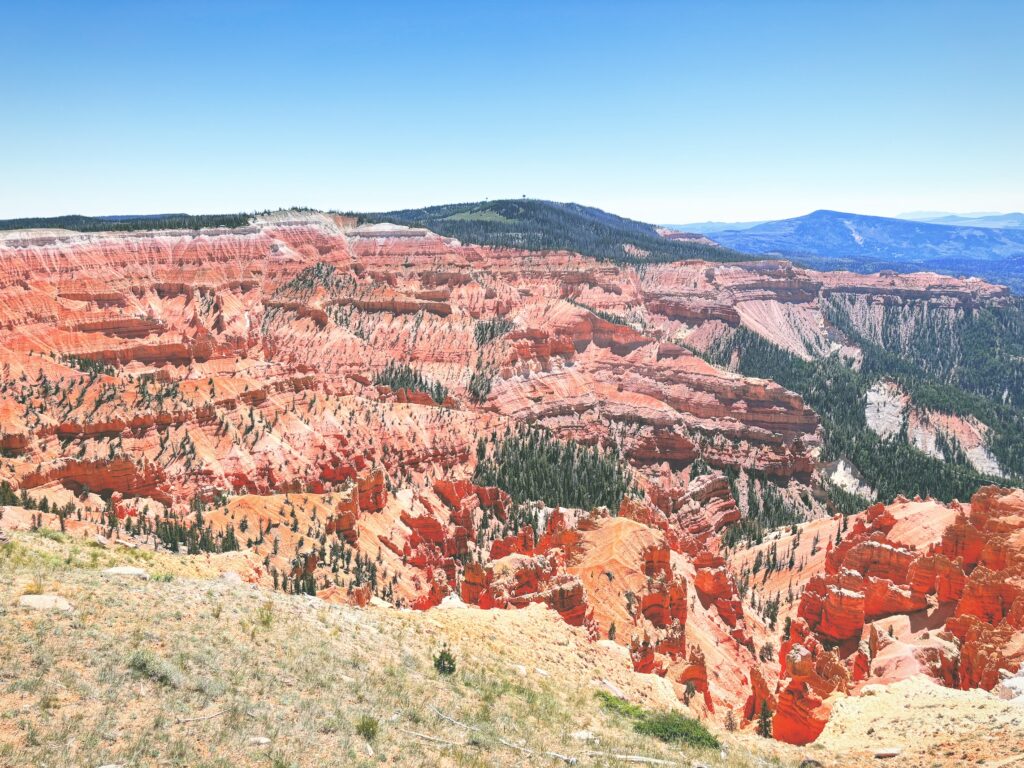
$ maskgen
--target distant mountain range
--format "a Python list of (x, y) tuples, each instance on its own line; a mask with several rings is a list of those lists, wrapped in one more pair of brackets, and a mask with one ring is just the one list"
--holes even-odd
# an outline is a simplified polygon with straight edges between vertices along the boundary
[[(890, 269), (902, 272), (923, 270), (955, 275), (976, 276), (1011, 287), (1015, 292), (1024, 293), (1024, 227), (1012, 226), (1014, 214), (978, 214), (978, 220), (1003, 219), (1003, 226), (957, 225), (871, 216), (823, 210), (792, 219), (734, 224), (713, 222), (672, 228), (707, 235), (722, 249), (708, 241), (660, 236), (665, 230), (586, 206), (540, 200), (518, 199), (447, 205), (391, 212), (359, 214), (363, 222), (387, 221), (423, 227), (468, 243), (540, 250), (569, 250), (622, 263), (661, 262), (696, 258), (718, 261), (742, 260), (745, 254), (779, 256), (820, 270), (843, 269), (864, 273)], [(923, 214), (946, 217), (954, 214)]]
[[(1019, 293), (1024, 293), (1024, 228), (1008, 224), (1003, 226), (959, 225), (870, 216), (826, 210), (819, 210), (805, 216), (716, 231), (710, 236), (723, 246), (747, 253), (789, 258), (817, 269), (847, 269), (859, 272), (871, 272), (888, 269), (904, 272), (923, 270), (955, 275), (971, 275), (1009, 286)], [(1000, 215), (1008, 221), (1021, 214)]]
[[(1024, 227), (1024, 213), (1017, 212), (1007, 213), (995, 213), (991, 212), (962, 214), (932, 211), (922, 211), (905, 213), (892, 218), (902, 220), (951, 225), (993, 228), (1011, 228)], [(758, 225), (771, 223), (769, 219), (754, 221), (732, 222), (707, 221), (684, 224), (670, 224), (664, 226), (675, 230), (709, 235), (724, 231), (736, 231), (747, 230)]]
[(697, 222), (685, 224), (673, 224), (665, 225), (668, 229), (708, 235), (712, 235), (722, 231), (743, 230), (767, 222), (767, 220), (758, 220), (760, 221), (736, 222), (721, 222), (713, 221)]
[(897, 218), (938, 224), (994, 228), (1019, 228), (1024, 227), (1024, 213), (1014, 212), (1012, 213), (958, 214), (946, 213), (918, 214), (904, 214)]

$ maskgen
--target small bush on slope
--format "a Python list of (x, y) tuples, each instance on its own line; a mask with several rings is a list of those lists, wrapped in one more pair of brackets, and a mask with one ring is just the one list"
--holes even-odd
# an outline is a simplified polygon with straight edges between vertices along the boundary
[(373, 741), (376, 737), (379, 731), (379, 723), (376, 717), (368, 715), (362, 715), (356, 725), (356, 733), (367, 741)]
[(632, 718), (642, 718), (646, 712), (641, 707), (626, 700), (605, 691), (598, 691), (596, 695), (602, 706), (606, 710), (619, 715)]
[(719, 741), (697, 720), (684, 716), (677, 712), (649, 713), (634, 724), (634, 729), (639, 733), (653, 736), (665, 742), (671, 742), (682, 741), (694, 746), (715, 749), (720, 747)]
[(604, 691), (599, 691), (596, 695), (603, 708), (608, 711), (634, 720), (634, 730), (638, 733), (655, 737), (664, 742), (684, 742), (694, 747), (716, 749), (720, 747), (720, 742), (702, 723), (695, 719), (687, 717), (677, 712), (649, 712), (637, 705)]
[(446, 645), (440, 651), (433, 659), (433, 664), (436, 671), (442, 675), (451, 675), (455, 673), (456, 669), (456, 661), (454, 656)]
[(183, 678), (181, 672), (173, 665), (166, 660), (157, 656), (148, 650), (138, 649), (131, 654), (128, 660), (128, 667), (141, 676), (147, 677), (163, 685), (175, 688), (182, 686)]

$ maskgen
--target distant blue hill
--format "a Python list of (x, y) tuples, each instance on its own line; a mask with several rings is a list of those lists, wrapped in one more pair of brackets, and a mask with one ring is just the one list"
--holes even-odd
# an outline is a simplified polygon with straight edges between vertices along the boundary
[(938, 224), (944, 224), (960, 226), (998, 228), (1017, 228), (1024, 227), (1024, 213), (1015, 212), (1013, 213), (968, 215), (958, 214), (946, 214), (930, 216), (916, 215), (904, 215), (899, 218)]
[(762, 223), (748, 228), (719, 231), (711, 235), (716, 241), (732, 249), (759, 255), (779, 255), (818, 269), (847, 269), (859, 272), (872, 272), (888, 268), (901, 272), (925, 270), (954, 275), (971, 275), (1009, 286), (1017, 293), (1024, 293), (1024, 228), (959, 226), (820, 210), (804, 216)]
[(720, 222), (712, 221), (698, 222), (686, 224), (673, 224), (663, 225), (667, 228), (679, 231), (710, 235), (723, 231), (732, 230), (743, 230), (766, 222), (762, 220), (759, 221), (739, 222)]

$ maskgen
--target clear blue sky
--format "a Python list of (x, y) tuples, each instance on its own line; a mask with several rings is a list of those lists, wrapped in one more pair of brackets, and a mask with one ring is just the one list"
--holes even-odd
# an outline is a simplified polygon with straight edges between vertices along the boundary
[(911, 210), (1017, 210), (1024, 207), (1024, 2), (641, 2), (307, 3), (261, 0), (194, 2), (33, 2), (4, 3), (4, 42), (0, 49), (0, 218), (68, 213), (217, 212), (293, 206), (369, 210), (523, 195), (589, 204), (658, 223), (781, 217), (831, 208), (886, 215)]

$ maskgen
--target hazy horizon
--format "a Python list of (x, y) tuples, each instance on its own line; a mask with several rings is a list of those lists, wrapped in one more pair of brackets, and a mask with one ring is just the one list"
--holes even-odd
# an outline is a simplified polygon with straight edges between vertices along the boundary
[[(290, 208), (313, 208), (309, 206), (282, 206), (282, 208), (245, 210), (208, 210), (126, 211), (112, 211), (86, 214), (76, 211), (38, 216), (0, 217), (0, 221), (5, 220), (25, 218), (49, 218), (72, 215), (83, 215), (97, 218), (112, 217), (142, 217), (180, 214), (191, 215), (216, 214), (257, 214), (270, 210), (286, 210)], [(909, 212), (884, 217), (918, 222), (929, 223), (929, 218), (956, 217), (970, 218), (993, 217), (1020, 213), (1015, 211), (958, 212), (947, 211), (923, 211), (919, 212)], [(639, 218), (635, 220), (659, 226), (674, 227), (691, 224), (735, 224), (739, 225), (797, 218), (813, 213), (813, 210), (786, 216), (780, 216), (775, 219), (764, 218), (741, 220), (668, 221), (655, 221)], [(343, 210), (333, 207), (312, 209), (317, 211), (340, 213), (377, 213), (382, 211), (372, 211), (368, 209), (351, 209)], [(867, 214), (861, 211), (837, 211), (843, 213), (872, 216), (882, 216), (882, 214)], [(453, 204), (483, 202), (490, 199), (482, 199), (478, 201), (447, 201)], [(575, 203), (579, 201), (551, 201), (561, 203)], [(602, 209), (609, 213), (618, 214), (615, 210)], [(428, 206), (410, 206), (414, 209)], [(531, 198), (549, 200), (551, 198)]]
[(527, 197), (576, 202), (655, 224), (792, 218), (820, 208), (894, 217), (906, 211), (1018, 211), (1024, 208), (1024, 154), (1020, 150), (1024, 108), (1006, 84), (1024, 81), (1024, 52), (1017, 39), (1024, 7), (1010, 2), (828, 5), (801, 2), (704, 4), (576, 2), (503, 6), (449, 3), (341, 7), (328, 3), (220, 2), (172, 4), (42, 2), (8, 8), (8, 26), (19, 31), (0, 52), (7, 109), (0, 133), (6, 152), (0, 217), (248, 211), (300, 205), (324, 209), (376, 211), (473, 200)]

